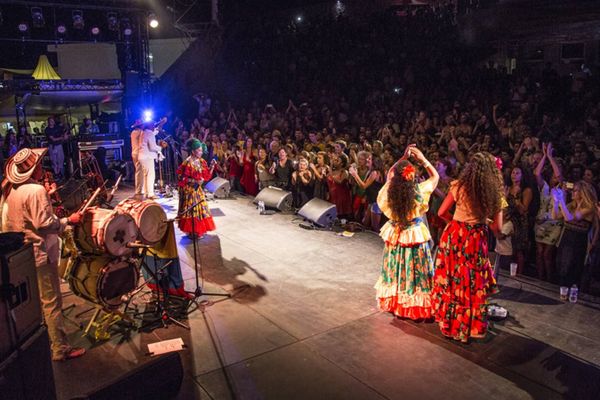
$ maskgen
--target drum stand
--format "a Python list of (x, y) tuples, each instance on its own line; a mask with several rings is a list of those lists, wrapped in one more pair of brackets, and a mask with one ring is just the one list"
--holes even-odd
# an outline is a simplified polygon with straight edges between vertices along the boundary
[[(202, 287), (204, 283), (204, 278), (201, 267), (199, 267), (198, 259), (197, 244), (198, 237), (193, 233), (192, 238), (194, 258), (194, 264), (195, 278), (196, 288), (194, 292), (187, 292), (193, 294), (194, 298), (190, 302), (196, 305), (196, 309), (200, 309), (197, 299), (203, 296), (214, 296), (231, 297), (231, 293), (211, 293), (203, 292)], [(183, 215), (191, 215), (192, 225), (192, 232), (196, 232), (195, 231), (195, 225), (194, 210), (199, 206), (201, 202), (199, 201), (189, 207), (177, 216), (180, 217)], [(200, 282), (200, 278), (202, 282)]]
[[(165, 271), (173, 261), (169, 261), (163, 266), (159, 268), (157, 262), (158, 258), (156, 254), (150, 250), (150, 246), (144, 246), (141, 256), (141, 266), (151, 277), (156, 288), (154, 291), (156, 296), (155, 306), (155, 310), (142, 312), (141, 314), (152, 313), (159, 317), (155, 320), (146, 322), (138, 330), (142, 330), (155, 324), (159, 321), (161, 322), (163, 328), (167, 328), (169, 323), (173, 323), (185, 329), (190, 330), (190, 327), (182, 322), (172, 317), (169, 313), (169, 309), (168, 305), (169, 301), (168, 282), (166, 282)], [(153, 256), (155, 269), (154, 271), (146, 262), (145, 258), (148, 252)], [(148, 285), (148, 280), (141, 285)]]

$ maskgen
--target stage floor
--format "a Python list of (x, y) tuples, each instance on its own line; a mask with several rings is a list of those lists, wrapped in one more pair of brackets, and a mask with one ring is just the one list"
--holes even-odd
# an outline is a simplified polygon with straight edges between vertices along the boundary
[[(377, 311), (373, 286), (378, 277), (383, 244), (376, 234), (358, 233), (348, 239), (334, 232), (301, 229), (292, 214), (259, 215), (250, 198), (239, 196), (210, 202), (217, 229), (199, 241), (198, 254), (204, 281), (203, 292), (231, 293), (231, 298), (205, 296), (211, 303), (188, 316), (189, 331), (174, 325), (144, 333), (134, 332), (128, 337), (116, 332), (108, 341), (97, 342), (85, 337), (74, 324), (67, 323), (72, 342), (88, 348), (88, 354), (81, 358), (62, 363), (53, 363), (59, 400), (69, 399), (98, 387), (149, 361), (146, 344), (181, 337), (187, 346), (181, 353), (186, 373), (178, 399), (512, 399), (595, 398), (600, 392), (600, 304), (594, 298), (581, 299), (576, 305), (558, 301), (558, 288), (528, 278), (514, 279), (504, 274), (500, 278), (501, 292), (492, 300), (509, 309), (510, 316), (505, 322), (494, 324), (487, 341), (465, 345), (443, 338), (435, 324), (405, 321)], [(179, 252), (186, 289), (195, 290), (192, 242), (177, 231)], [(71, 317), (87, 307), (78, 297), (66, 294), (65, 305), (75, 304)], [(171, 218), (177, 212), (176, 199), (159, 199)], [(84, 315), (77, 321), (85, 324), (91, 315)], [(125, 197), (132, 192), (125, 188), (119, 196)]]

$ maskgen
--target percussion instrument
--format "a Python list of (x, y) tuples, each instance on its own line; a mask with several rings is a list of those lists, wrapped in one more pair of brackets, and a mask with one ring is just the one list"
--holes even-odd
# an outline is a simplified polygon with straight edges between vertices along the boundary
[(141, 201), (132, 199), (128, 199), (120, 202), (115, 208), (115, 210), (132, 217), (139, 231), (140, 239), (144, 244), (152, 245), (158, 243), (164, 236), (167, 230), (167, 217), (165, 212), (161, 206), (156, 202), (151, 200), (147, 200)]
[(127, 259), (104, 256), (80, 256), (72, 261), (68, 267), (65, 275), (70, 288), (74, 294), (87, 300), (100, 305), (108, 309), (116, 309), (123, 303), (122, 296), (134, 290), (137, 286), (139, 278), (139, 268), (137, 264)]
[(114, 210), (103, 209), (98, 207), (89, 207), (83, 213), (82, 223), (75, 228), (75, 240), (79, 247), (84, 253), (101, 254), (108, 254), (117, 257), (130, 254), (133, 250), (127, 247), (128, 243), (136, 241), (138, 235), (138, 231), (135, 222), (131, 216), (120, 213)]

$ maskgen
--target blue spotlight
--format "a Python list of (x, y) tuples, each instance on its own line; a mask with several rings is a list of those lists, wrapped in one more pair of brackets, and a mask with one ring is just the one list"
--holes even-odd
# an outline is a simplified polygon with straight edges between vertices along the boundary
[(152, 110), (144, 110), (143, 113), (143, 121), (145, 122), (149, 122), (153, 120), (154, 114)]

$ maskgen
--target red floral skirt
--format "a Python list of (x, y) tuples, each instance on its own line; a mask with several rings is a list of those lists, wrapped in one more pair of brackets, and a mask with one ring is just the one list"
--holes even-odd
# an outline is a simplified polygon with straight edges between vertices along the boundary
[(435, 263), (436, 267), (432, 297), (432, 304), (435, 319), (444, 335), (451, 338), (465, 342), (471, 337), (479, 338), (484, 337), (487, 331), (487, 299), (489, 294), (496, 292), (496, 285), (488, 255), (488, 231), (487, 226), (482, 224), (472, 225), (457, 221), (452, 221), (446, 227), (442, 235)]

